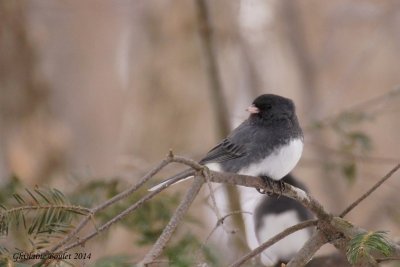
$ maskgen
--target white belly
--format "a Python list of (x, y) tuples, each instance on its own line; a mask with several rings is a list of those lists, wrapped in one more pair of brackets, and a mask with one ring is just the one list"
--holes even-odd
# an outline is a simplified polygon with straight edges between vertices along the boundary
[(303, 148), (303, 142), (300, 138), (292, 140), (286, 145), (277, 149), (266, 158), (256, 163), (251, 164), (246, 168), (240, 171), (239, 174), (246, 175), (254, 176), (258, 176), (261, 174), (265, 175), (275, 180), (279, 180), (289, 173), (297, 164), (301, 156)]

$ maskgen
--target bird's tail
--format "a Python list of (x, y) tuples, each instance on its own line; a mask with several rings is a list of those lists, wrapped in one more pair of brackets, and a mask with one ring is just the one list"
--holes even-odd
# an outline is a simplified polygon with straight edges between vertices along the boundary
[(195, 172), (193, 169), (188, 169), (174, 176), (167, 179), (148, 189), (148, 191), (155, 191), (162, 187), (167, 183), (174, 180), (176, 181), (172, 184), (175, 184), (181, 182), (188, 179), (193, 178), (193, 176)]

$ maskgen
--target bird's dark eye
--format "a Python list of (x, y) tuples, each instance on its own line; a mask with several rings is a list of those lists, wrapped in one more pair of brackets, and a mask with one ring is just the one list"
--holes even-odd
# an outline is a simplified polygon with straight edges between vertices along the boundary
[(266, 110), (270, 110), (272, 107), (272, 105), (268, 104), (269, 105), (265, 105), (264, 109)]

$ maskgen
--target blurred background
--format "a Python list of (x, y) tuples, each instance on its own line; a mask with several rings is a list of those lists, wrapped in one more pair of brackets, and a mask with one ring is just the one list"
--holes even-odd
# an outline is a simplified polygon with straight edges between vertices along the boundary
[[(206, 1), (211, 29), (211, 40), (223, 101), (215, 101), (216, 92), (210, 81), (209, 60), (204, 38), (204, 24), (199, 17), (199, 1), (167, 0), (136, 1), (132, 0), (60, 1), (45, 0), (37, 1), (0, 1), (0, 186), (5, 188), (16, 178), (23, 187), (43, 186), (59, 188), (66, 193), (81, 189), (83, 184), (101, 180), (107, 186), (116, 179), (129, 185), (165, 157), (170, 148), (177, 154), (198, 159), (222, 138), (218, 115), (225, 106), (230, 125), (235, 126), (247, 117), (245, 109), (257, 95), (264, 93), (273, 93), (292, 98), (296, 104), (298, 116), (305, 133), (304, 155), (293, 173), (330, 212), (338, 213), (369, 188), (400, 161), (400, 61), (400, 1), (350, 0), (322, 1), (260, 0)], [(392, 237), (400, 236), (400, 176), (396, 174), (346, 218), (359, 226), (372, 230), (387, 230)], [(117, 254), (142, 255), (148, 248), (132, 241), (138, 234), (124, 226), (114, 226), (105, 237), (88, 245), (96, 258)], [(199, 199), (190, 214), (198, 222), (204, 207)], [(210, 233), (201, 221), (191, 228), (194, 235)], [(179, 192), (188, 186), (183, 185), (173, 189)], [(171, 174), (175, 169), (170, 168), (163, 175)], [(85, 197), (94, 198), (89, 191)]]

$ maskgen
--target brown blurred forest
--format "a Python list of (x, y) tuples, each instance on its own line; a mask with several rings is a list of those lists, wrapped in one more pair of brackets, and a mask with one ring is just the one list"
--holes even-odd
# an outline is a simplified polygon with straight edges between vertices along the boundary
[[(0, 185), (5, 185), (14, 174), (27, 188), (35, 185), (55, 187), (67, 192), (85, 181), (108, 180), (118, 177), (130, 184), (162, 159), (171, 147), (175, 153), (197, 159), (219, 140), (214, 104), (205, 67), (205, 56), (201, 46), (195, 1), (169, 0), (134, 1), (130, 0), (51, 1), (2, 0), (0, 6)], [(305, 131), (305, 147), (303, 157), (293, 173), (308, 186), (313, 196), (332, 212), (339, 212), (365, 191), (400, 160), (400, 60), (400, 1), (339, 0), (333, 1), (301, 0), (220, 0), (207, 2), (214, 35), (216, 58), (231, 125), (236, 125), (248, 116), (244, 110), (254, 97), (262, 93), (276, 93), (295, 100), (300, 121)], [(398, 173), (348, 216), (351, 221), (365, 228), (387, 230), (392, 237), (400, 236), (400, 181)], [(114, 227), (106, 237), (88, 244), (97, 258), (107, 255), (145, 251), (134, 244), (130, 232), (122, 227)], [(193, 217), (201, 217), (199, 200)], [(194, 232), (208, 232), (197, 225)], [(180, 184), (176, 190), (186, 187)]]

